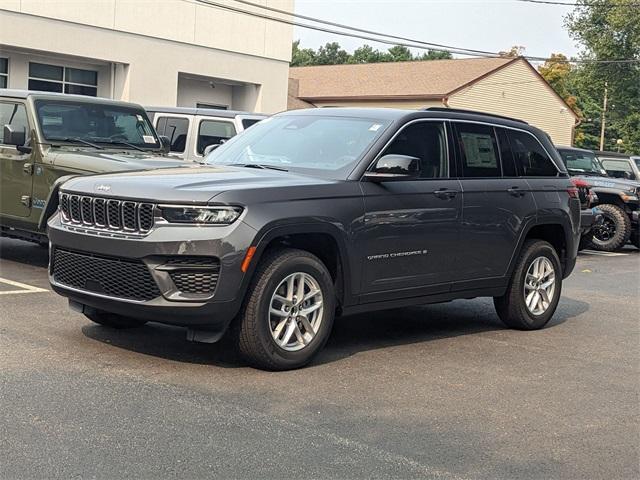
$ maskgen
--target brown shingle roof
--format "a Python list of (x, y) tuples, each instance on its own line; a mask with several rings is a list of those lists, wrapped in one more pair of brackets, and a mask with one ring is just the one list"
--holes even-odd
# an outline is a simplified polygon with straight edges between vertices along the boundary
[(299, 82), (297, 97), (304, 100), (363, 98), (441, 98), (453, 91), (482, 77), (515, 60), (514, 58), (475, 58), (473, 59), (462, 59), (342, 65), (299, 67), (290, 67), (289, 76)]

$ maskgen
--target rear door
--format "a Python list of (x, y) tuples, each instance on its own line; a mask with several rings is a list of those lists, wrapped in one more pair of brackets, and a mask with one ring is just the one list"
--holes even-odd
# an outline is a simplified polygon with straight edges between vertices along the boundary
[[(506, 273), (524, 224), (528, 219), (535, 218), (536, 206), (531, 190), (526, 180), (518, 177), (512, 153), (505, 132), (502, 128), (484, 124), (456, 122), (455, 126), (457, 154), (459, 161), (460, 180), (463, 191), (463, 209), (461, 227), (461, 245), (460, 260), (464, 281), (459, 284), (457, 288), (464, 288), (466, 282), (471, 287), (474, 282), (493, 278), (498, 282)], [(485, 282), (484, 286), (492, 286)]]
[(33, 188), (33, 170), (34, 166), (31, 158), (34, 153), (22, 153), (17, 150), (15, 145), (4, 144), (4, 126), (9, 125), (19, 131), (25, 131), (27, 138), (31, 130), (28, 122), (25, 104), (19, 101), (12, 101), (0, 101), (0, 200), (1, 214), (19, 217), (28, 217), (31, 213), (31, 200)]
[(380, 155), (397, 154), (413, 156), (420, 159), (421, 172), (420, 178), (379, 183), (362, 182), (365, 207), (364, 229), (360, 233), (356, 241), (363, 257), (362, 303), (447, 292), (450, 288), (451, 282), (460, 276), (458, 257), (460, 237), (461, 201), (461, 187), (450, 164), (448, 127), (443, 121), (415, 121), (402, 128)]

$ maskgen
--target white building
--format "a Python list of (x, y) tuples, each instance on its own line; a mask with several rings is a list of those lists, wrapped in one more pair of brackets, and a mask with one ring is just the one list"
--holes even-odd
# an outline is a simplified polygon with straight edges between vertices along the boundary
[[(0, 0), (0, 87), (43, 90), (94, 95), (152, 105), (224, 108), (272, 113), (286, 109), (288, 69), (291, 52), (292, 26), (231, 11), (193, 0)], [(258, 3), (289, 11), (294, 10), (293, 0), (253, 0)], [(277, 14), (227, 0), (216, 0), (217, 3), (273, 16)]]

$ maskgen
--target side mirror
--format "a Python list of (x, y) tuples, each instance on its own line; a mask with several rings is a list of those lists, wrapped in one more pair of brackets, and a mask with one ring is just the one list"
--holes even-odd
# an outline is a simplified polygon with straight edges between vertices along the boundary
[(20, 131), (16, 130), (13, 126), (9, 125), (4, 125), (3, 133), (4, 135), (4, 144), (18, 146), (24, 146), (26, 139), (26, 134), (24, 130)]
[(203, 152), (203, 156), (206, 156), (221, 145), (220, 143), (218, 144), (211, 144), (206, 146)]
[(21, 131), (16, 130), (13, 126), (9, 125), (4, 125), (3, 132), (3, 143), (9, 145), (14, 145), (19, 152), (24, 153), (31, 153), (32, 147), (25, 145), (26, 141), (26, 133), (25, 128)]
[(158, 137), (160, 141), (161, 145), (162, 153), (166, 154), (170, 153), (171, 142), (170, 138), (164, 135), (159, 135)]
[(403, 180), (418, 178), (420, 173), (420, 159), (412, 156), (395, 154), (384, 155), (384, 156), (377, 160), (372, 170), (365, 173), (364, 178), (373, 182), (381, 182)]

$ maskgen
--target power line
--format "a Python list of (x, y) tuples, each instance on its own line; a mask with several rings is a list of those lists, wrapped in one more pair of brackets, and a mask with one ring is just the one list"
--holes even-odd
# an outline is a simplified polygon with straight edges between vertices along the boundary
[[(494, 58), (501, 57), (500, 53), (456, 47), (444, 46), (433, 48), (432, 45), (440, 45), (427, 42), (405, 39), (401, 42), (374, 37), (360, 33), (354, 33), (331, 29), (316, 25), (312, 25), (250, 11), (209, 0), (182, 0), (191, 3), (196, 3), (218, 8), (225, 10), (299, 27), (352, 38), (357, 38), (390, 45), (397, 45), (419, 49), (451, 53), (461, 55)], [(265, 9), (293, 17), (304, 18), (315, 23), (326, 24), (359, 32), (364, 32), (383, 37), (394, 38), (398, 40), (403, 38), (340, 24), (312, 17), (302, 16), (294, 13), (257, 4), (244, 0), (234, 0), (238, 2), (258, 8)], [(626, 59), (600, 60), (582, 59), (580, 60), (557, 60), (558, 63), (588, 63), (611, 64), (640, 63), (640, 59)], [(549, 57), (531, 56), (523, 56), (529, 61), (546, 61)]]
[(591, 2), (578, 3), (576, 2), (566, 2), (546, 0), (512, 0), (518, 2), (540, 4), (549, 5), (572, 6), (588, 7), (590, 6), (623, 7), (629, 6), (630, 7), (640, 7), (640, 3), (636, 2), (619, 2), (607, 4), (603, 4)]

